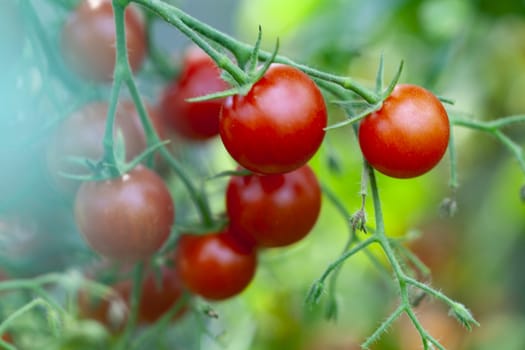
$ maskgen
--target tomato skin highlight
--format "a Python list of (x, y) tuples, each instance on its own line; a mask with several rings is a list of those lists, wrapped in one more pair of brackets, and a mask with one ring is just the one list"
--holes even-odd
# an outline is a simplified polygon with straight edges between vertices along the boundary
[(256, 173), (265, 174), (274, 174), (288, 172), (298, 168), (307, 162), (316, 152), (324, 139), (327, 116), (326, 106), (320, 90), (306, 74), (295, 68), (280, 64), (272, 64), (263, 77), (253, 85), (252, 89), (244, 96), (236, 95), (228, 97), (223, 105), (220, 118), (220, 135), (224, 145), (231, 156), (243, 167)]
[(219, 134), (219, 115), (221, 107), (225, 99), (223, 98), (197, 102), (188, 102), (187, 99), (206, 95), (229, 89), (228, 85), (220, 76), (220, 71), (213, 60), (200, 49), (192, 46), (186, 53), (183, 63), (183, 68), (179, 76), (172, 81), (165, 89), (161, 98), (161, 107), (163, 118), (172, 131), (189, 140), (204, 141)]
[(144, 166), (140, 165), (128, 173), (120, 177), (107, 180), (84, 182), (78, 190), (75, 201), (75, 217), (78, 228), (91, 248), (103, 256), (112, 260), (131, 263), (145, 260), (151, 257), (163, 244), (168, 237), (174, 220), (174, 205), (170, 192), (160, 176)]
[(257, 263), (257, 254), (255, 250), (247, 247), (236, 240), (228, 231), (201, 235), (182, 234), (175, 251), (175, 266), (183, 283), (188, 290), (208, 300), (217, 301), (230, 298), (240, 293), (249, 285), (255, 274)]
[(300, 168), (286, 174), (234, 176), (229, 181), (226, 194), (226, 205), (232, 233), (248, 244), (260, 247), (280, 247), (290, 245), (304, 238), (311, 230), (315, 224), (319, 215), (321, 207), (321, 190), (316, 176), (307, 164)]
[[(102, 82), (112, 81), (116, 58), (116, 31), (111, 0), (82, 0), (78, 6), (69, 16), (62, 31), (62, 50), (66, 63), (76, 72), (86, 78)], [(126, 41), (129, 64), (133, 72), (137, 72), (145, 59), (147, 52), (147, 40), (144, 21), (142, 15), (136, 7), (129, 5), (125, 11), (125, 23)]]
[(427, 172), (437, 165), (445, 153), (448, 146), (450, 133), (450, 125), (447, 113), (444, 107), (437, 97), (427, 90), (415, 85), (401, 84), (396, 86), (391, 95), (384, 101), (383, 106), (363, 119), (359, 127), (359, 143), (364, 157), (373, 168), (386, 175), (397, 178), (411, 178), (419, 176)]

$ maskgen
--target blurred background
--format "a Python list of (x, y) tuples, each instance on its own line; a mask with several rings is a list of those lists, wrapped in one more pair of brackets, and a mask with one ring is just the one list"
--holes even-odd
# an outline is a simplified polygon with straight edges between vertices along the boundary
[[(366, 1), (340, 0), (184, 0), (171, 2), (199, 19), (247, 43), (255, 43), (258, 24), (262, 25), (262, 46), (270, 51), (279, 37), (282, 55), (329, 72), (352, 77), (372, 88), (381, 53), (385, 58), (385, 80), (392, 78), (401, 60), (405, 62), (401, 82), (420, 84), (455, 103), (447, 106), (450, 114), (465, 114), (475, 119), (488, 120), (525, 113), (525, 0), (427, 0), (370, 0)], [(517, 162), (496, 139), (485, 133), (454, 127), (460, 187), (456, 195), (458, 211), (452, 218), (440, 214), (440, 203), (451, 194), (449, 183), (450, 164), (446, 156), (436, 169), (417, 179), (397, 180), (379, 176), (387, 234), (393, 237), (416, 237), (406, 243), (431, 270), (431, 285), (470, 308), (481, 325), (468, 332), (450, 316), (444, 304), (425, 298), (417, 310), (424, 326), (450, 350), (525, 350), (525, 207), (519, 195), (525, 180)], [(91, 86), (73, 91), (54, 80), (55, 65), (48, 52), (57, 52), (59, 34), (73, 1), (34, 0), (37, 19), (12, 0), (0, 0), (0, 66), (4, 68), (0, 80), (0, 267), (6, 278), (21, 278), (82, 268), (96, 259), (76, 231), (71, 211), (72, 199), (61, 195), (53, 186), (45, 161), (46, 144), (58, 120), (84, 102), (87, 95), (108, 96), (109, 86)], [(381, 252), (371, 247), (372, 261), (365, 253), (352, 257), (341, 270), (336, 295), (338, 321), (325, 319), (330, 299), (324, 294), (319, 305), (308, 307), (303, 303), (311, 285), (341, 252), (349, 235), (348, 218), (344, 217), (325, 196), (320, 218), (312, 234), (292, 247), (263, 251), (255, 280), (243, 294), (231, 300), (210, 305), (221, 316), (217, 319), (191, 315), (174, 324), (154, 349), (241, 349), (354, 350), (361, 344), (399, 303), (390, 270)], [(311, 163), (324, 186), (334, 192), (349, 213), (360, 209), (361, 154), (350, 127), (329, 132), (323, 146)], [(177, 154), (188, 168), (204, 177), (235, 167), (217, 139), (202, 145), (182, 145)], [(408, 320), (403, 317), (371, 348), (378, 350), (403, 350), (422, 349), (421, 341)], [(153, 44), (178, 64), (188, 41), (171, 26), (158, 20), (153, 27)], [(149, 61), (136, 77), (142, 93), (154, 104), (171, 77), (161, 76)], [(177, 203), (178, 225), (183, 226), (196, 217), (175, 176), (166, 174)], [(215, 214), (224, 210), (224, 179), (207, 185)], [(21, 305), (23, 294), (0, 298), (0, 310), (6, 315)], [(503, 130), (518, 144), (525, 142), (523, 125)], [(330, 104), (330, 122), (341, 121), (342, 113), (335, 104)], [(373, 227), (373, 216), (369, 206), (369, 221)]]

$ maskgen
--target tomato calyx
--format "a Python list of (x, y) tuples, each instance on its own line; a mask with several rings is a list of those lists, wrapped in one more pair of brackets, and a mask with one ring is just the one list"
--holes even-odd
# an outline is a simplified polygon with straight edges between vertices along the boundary
[(381, 56), (376, 78), (376, 93), (378, 97), (376, 103), (364, 103), (364, 106), (357, 112), (355, 111), (356, 107), (361, 107), (364, 102), (358, 101), (354, 101), (353, 95), (347, 99), (346, 97), (341, 100), (333, 101), (331, 102), (342, 107), (345, 111), (349, 118), (340, 122), (330, 125), (325, 128), (325, 131), (335, 129), (356, 123), (360, 121), (369, 115), (381, 109), (383, 103), (391, 94), (398, 83), (404, 66), (404, 61), (400, 62), (397, 72), (384, 91), (383, 88), (383, 83), (384, 63), (383, 56)]
[[(270, 58), (264, 62), (264, 63), (259, 69), (259, 60), (260, 46), (262, 38), (262, 30), (260, 25), (259, 28), (259, 34), (255, 45), (248, 60), (245, 72), (245, 81), (238, 81), (231, 75), (225, 71), (222, 72), (221, 77), (224, 80), (230, 85), (235, 87), (230, 89), (192, 98), (186, 99), (187, 102), (199, 102), (223, 98), (236, 95), (240, 95), (245, 96), (259, 80), (263, 77), (270, 67), (272, 63), (274, 63), (280, 47), (279, 39), (277, 39), (275, 48)], [(219, 67), (219, 62), (216, 62)]]
[(65, 160), (77, 165), (84, 166), (88, 173), (84, 175), (74, 174), (62, 171), (58, 171), (59, 175), (69, 179), (83, 181), (100, 181), (121, 176), (129, 172), (145, 160), (155, 152), (169, 143), (169, 140), (162, 141), (154, 144), (148, 147), (139, 155), (129, 162), (126, 161), (126, 149), (124, 137), (119, 129), (114, 146), (114, 156), (115, 162), (107, 161), (108, 156), (104, 156), (99, 161), (84, 157), (69, 156)]

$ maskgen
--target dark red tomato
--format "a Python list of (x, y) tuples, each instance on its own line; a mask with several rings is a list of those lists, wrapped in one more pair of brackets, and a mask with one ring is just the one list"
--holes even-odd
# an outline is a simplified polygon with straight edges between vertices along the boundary
[(215, 136), (219, 133), (219, 114), (224, 98), (192, 103), (185, 101), (190, 98), (206, 95), (228, 89), (228, 85), (220, 76), (220, 71), (212, 59), (199, 48), (192, 46), (186, 53), (183, 63), (183, 68), (179, 76), (166, 87), (161, 100), (162, 113), (166, 122), (174, 132), (188, 139), (195, 140), (205, 140)]
[[(59, 126), (49, 143), (46, 152), (47, 163), (53, 184), (65, 193), (74, 193), (78, 187), (80, 182), (67, 179), (58, 173), (62, 172), (76, 174), (86, 174), (86, 168), (68, 161), (68, 157), (80, 157), (87, 158), (97, 161), (103, 156), (103, 139), (105, 131), (108, 108), (107, 102), (95, 102), (87, 105), (74, 113)], [(140, 119), (134, 105), (131, 101), (123, 101), (118, 105), (115, 122), (117, 128), (121, 133), (125, 140), (127, 160), (131, 160), (146, 150), (146, 140)], [(165, 139), (165, 131), (157, 112), (154, 108), (147, 106), (147, 110), (157, 132), (161, 138)]]
[[(116, 33), (111, 0), (82, 0), (76, 9), (71, 13), (64, 26), (62, 33), (62, 50), (66, 61), (73, 69), (84, 77), (98, 81), (112, 81), (116, 57)], [(131, 68), (134, 72), (139, 70), (145, 58), (147, 51), (147, 40), (144, 21), (140, 12), (135, 6), (131, 5), (126, 8), (125, 17), (125, 28), (128, 57)]]
[(446, 110), (437, 97), (425, 89), (415, 85), (401, 84), (396, 86), (392, 93), (384, 102), (382, 108), (362, 120), (359, 129), (359, 142), (363, 155), (372, 167), (389, 176), (399, 178), (411, 178), (424, 174), (434, 167), (441, 159), (446, 151), (449, 140), (450, 126)]
[(1, 337), (3, 341), (8, 343), (13, 344), (13, 338), (10, 333), (3, 333)]
[(239, 95), (228, 97), (224, 103), (220, 118), (220, 135), (225, 147), (230, 154), (241, 166), (254, 172), (264, 174), (285, 173), (298, 168), (307, 162), (315, 153), (322, 143), (325, 133), (324, 129), (327, 123), (327, 113), (322, 94), (316, 85), (306, 74), (295, 68), (279, 64), (273, 64), (263, 77), (259, 80), (245, 96)]
[(183, 234), (180, 238), (175, 253), (175, 266), (183, 283), (188, 290), (209, 300), (223, 300), (234, 296), (240, 293), (249, 285), (255, 274), (257, 262), (257, 256), (255, 250), (242, 245), (227, 232), (222, 232), (203, 235)]
[(302, 239), (310, 232), (317, 220), (321, 206), (321, 191), (320, 186), (315, 175), (309, 166), (305, 165), (298, 169), (284, 174), (237, 176), (231, 178), (228, 185), (226, 195), (226, 205), (232, 233), (248, 244), (263, 247), (279, 247), (289, 245)]
[[(154, 272), (149, 273), (144, 280), (140, 302), (139, 321), (142, 323), (153, 323), (163, 316), (162, 315), (171, 309), (183, 297), (184, 289), (175, 268), (169, 267), (164, 267), (161, 271), (161, 277), (159, 281)], [(174, 317), (176, 319), (182, 316), (188, 310), (184, 305)]]
[(102, 181), (94, 181), (84, 182), (78, 190), (75, 201), (75, 217), (78, 228), (90, 246), (101, 255), (113, 260), (127, 262), (136, 262), (150, 258), (162, 245), (169, 235), (174, 219), (174, 205), (169, 190), (159, 175), (143, 166), (139, 166), (120, 177)]
[[(179, 278), (174, 268), (164, 267), (158, 273), (152, 270), (147, 271), (143, 280), (139, 305), (138, 316), (138, 322), (142, 324), (148, 324), (153, 323), (160, 318), (180, 301), (184, 292)], [(79, 309), (81, 317), (93, 319), (105, 325), (114, 331), (121, 331), (126, 320), (130, 305), (130, 300), (132, 292), (132, 281), (128, 279), (116, 282), (112, 287), (114, 294), (109, 295), (105, 298), (99, 298), (88, 294), (85, 290), (81, 290), (78, 295), (78, 299)], [(173, 318), (172, 322), (183, 316), (187, 310), (187, 306), (183, 305)], [(122, 312), (119, 316), (119, 307)]]

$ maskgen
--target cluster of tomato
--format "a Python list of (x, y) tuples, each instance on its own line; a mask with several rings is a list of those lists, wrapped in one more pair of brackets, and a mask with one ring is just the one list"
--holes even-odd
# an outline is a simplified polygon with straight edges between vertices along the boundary
[[(291, 66), (273, 64), (247, 93), (222, 98), (190, 103), (187, 99), (229, 89), (213, 61), (201, 51), (190, 49), (181, 64), (183, 68), (174, 81), (165, 88), (158, 107), (148, 106), (148, 114), (160, 139), (175, 137), (201, 142), (219, 135), (228, 152), (246, 174), (232, 175), (225, 191), (228, 225), (217, 232), (198, 234), (190, 232), (181, 234), (173, 252), (169, 252), (169, 263), (161, 269), (161, 283), (156, 283), (154, 270), (148, 267), (143, 286), (139, 319), (152, 323), (181, 298), (184, 289), (209, 300), (222, 300), (236, 295), (246, 288), (255, 274), (259, 249), (288, 246), (304, 238), (315, 224), (321, 208), (321, 190), (317, 178), (307, 163), (321, 146), (327, 124), (327, 109), (320, 90), (307, 74)], [(148, 260), (163, 246), (172, 230), (175, 208), (169, 189), (160, 175), (143, 165), (139, 165), (125, 174), (100, 181), (77, 182), (59, 177), (54, 178), (61, 188), (75, 193), (75, 217), (78, 228), (89, 245), (104, 258), (128, 264)], [(399, 85), (384, 102), (382, 108), (366, 117), (359, 126), (359, 142), (364, 156), (373, 167), (387, 175), (404, 178), (418, 176), (434, 167), (442, 157), (448, 145), (449, 125), (445, 110), (437, 98), (429, 92), (417, 86)], [(111, 82), (115, 65), (115, 31), (111, 0), (83, 0), (67, 21), (63, 32), (62, 45), (65, 61), (80, 75), (96, 81)], [(48, 162), (53, 173), (79, 173), (78, 163), (64, 162), (70, 156), (99, 160), (103, 155), (103, 139), (108, 109), (107, 102), (94, 102), (82, 108), (60, 125), (49, 147)], [(146, 137), (135, 107), (130, 101), (121, 101), (117, 107), (115, 125), (123, 137), (127, 160), (133, 159), (146, 150)], [(147, 55), (146, 33), (142, 14), (131, 4), (125, 11), (126, 40), (130, 66), (135, 73)], [(129, 300), (130, 282), (115, 283), (114, 289), (123, 300)], [(98, 305), (90, 314), (108, 314), (107, 305)]]
[[(291, 66), (273, 65), (247, 94), (190, 103), (186, 99), (229, 89), (215, 63), (199, 49), (190, 48), (181, 63), (182, 69), (174, 80), (166, 86), (157, 107), (147, 103), (148, 115), (160, 139), (176, 138), (196, 142), (203, 142), (219, 135), (229, 154), (249, 173), (230, 177), (225, 196), (228, 224), (217, 232), (199, 234), (191, 232), (181, 234), (174, 251), (167, 253), (166, 264), (160, 270), (160, 281), (156, 281), (154, 268), (147, 265), (139, 311), (139, 321), (153, 322), (179, 301), (185, 290), (209, 300), (222, 300), (236, 295), (246, 288), (255, 274), (258, 248), (281, 247), (297, 242), (310, 232), (320, 214), (321, 192), (316, 176), (306, 163), (315, 153), (322, 143), (327, 122), (326, 107), (321, 92), (307, 75)], [(58, 188), (75, 196), (74, 209), (77, 227), (91, 248), (106, 259), (126, 265), (149, 260), (165, 243), (173, 228), (175, 209), (170, 191), (161, 176), (146, 166), (140, 164), (125, 174), (98, 181), (80, 182), (63, 177), (59, 173), (86, 174), (86, 168), (70, 161), (72, 157), (91, 159), (93, 167), (104, 154), (103, 142), (109, 105), (104, 101), (96, 101), (83, 106), (59, 125), (48, 146), (47, 159), (51, 175)], [(85, 0), (81, 2), (66, 22), (62, 38), (62, 52), (70, 68), (81, 76), (94, 81), (111, 82), (116, 59), (113, 11), (110, 0), (100, 1)], [(134, 104), (130, 101), (118, 101), (115, 117), (115, 128), (124, 140), (126, 160), (132, 160), (147, 149), (146, 136)], [(129, 304), (131, 285), (128, 275), (117, 271), (117, 277), (112, 284), (114, 293), (103, 302), (94, 301), (84, 291), (78, 296), (83, 314), (120, 329), (122, 318), (116, 320), (111, 307), (117, 299)], [(147, 52), (144, 22), (139, 11), (132, 4), (125, 11), (126, 41), (130, 66), (134, 72), (139, 70)], [(98, 268), (94, 275), (102, 274), (104, 269)]]

